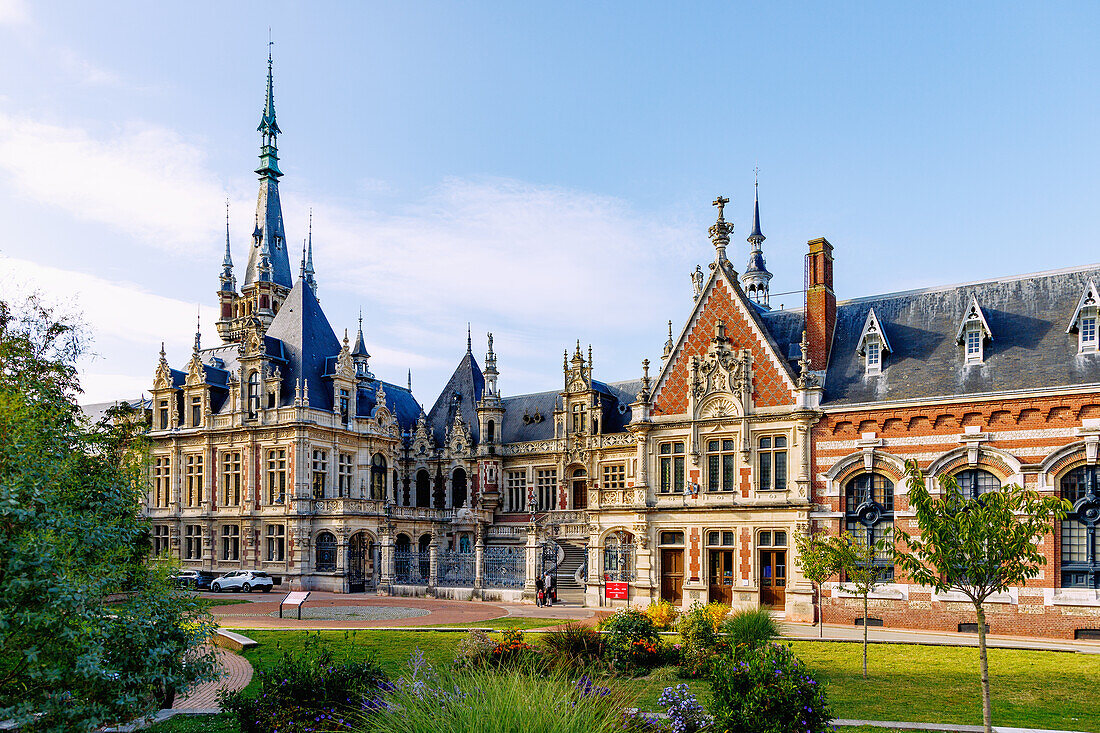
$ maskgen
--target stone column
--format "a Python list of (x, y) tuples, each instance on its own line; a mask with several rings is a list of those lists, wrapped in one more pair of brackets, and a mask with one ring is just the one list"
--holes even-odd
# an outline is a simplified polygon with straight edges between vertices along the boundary
[(484, 526), (479, 522), (475, 527), (475, 573), (473, 597), (478, 598), (482, 598), (482, 591), (484, 583)]
[(427, 587), (426, 591), (429, 595), (435, 592), (438, 581), (439, 562), (439, 542), (441, 533), (438, 528), (433, 527), (430, 545), (430, 567)]
[(394, 536), (392, 523), (381, 526), (380, 557), (380, 575), (378, 585), (378, 593), (387, 595), (391, 594), (394, 577), (395, 564), (394, 559)]
[(538, 561), (540, 548), (538, 544), (537, 529), (535, 524), (531, 523), (527, 527), (527, 539), (525, 550), (526, 575), (523, 593), (523, 600), (533, 602), (536, 597), (536, 590), (535, 581), (539, 570)]
[(585, 605), (589, 607), (598, 607), (602, 605), (603, 585), (603, 569), (600, 562), (599, 527), (594, 527), (590, 535), (587, 549), (588, 557), (588, 572), (585, 595)]

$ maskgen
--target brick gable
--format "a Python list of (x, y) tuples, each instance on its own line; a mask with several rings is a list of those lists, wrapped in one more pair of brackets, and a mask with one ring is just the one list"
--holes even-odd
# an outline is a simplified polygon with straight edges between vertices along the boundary
[(724, 321), (731, 345), (737, 348), (748, 348), (753, 355), (752, 374), (752, 398), (756, 406), (766, 407), (788, 405), (794, 402), (789, 378), (781, 372), (772, 348), (760, 334), (745, 309), (747, 305), (735, 302), (736, 297), (724, 279), (719, 276), (708, 290), (691, 329), (683, 336), (655, 397), (653, 415), (684, 414), (688, 408), (689, 371), (692, 357), (705, 355), (711, 343), (718, 320)]

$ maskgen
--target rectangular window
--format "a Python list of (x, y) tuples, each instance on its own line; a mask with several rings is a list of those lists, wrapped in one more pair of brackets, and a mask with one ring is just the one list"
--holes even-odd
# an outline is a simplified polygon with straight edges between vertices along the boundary
[(341, 420), (346, 426), (350, 422), (349, 399), (349, 394), (347, 390), (341, 389), (339, 393), (339, 405)]
[(241, 501), (241, 453), (237, 451), (222, 452), (222, 506), (239, 506)]
[(664, 545), (682, 546), (684, 543), (684, 532), (680, 531), (661, 531), (659, 539), (659, 544)]
[(344, 497), (351, 495), (352, 467), (352, 454), (340, 453), (338, 456), (338, 496)]
[(201, 426), (202, 420), (202, 414), (201, 397), (193, 397), (191, 400), (191, 427), (197, 427)]
[(1094, 315), (1082, 317), (1080, 321), (1080, 346), (1082, 351), (1093, 351), (1097, 349), (1097, 317)]
[(285, 525), (267, 525), (267, 552), (266, 559), (269, 561), (275, 561), (280, 562), (285, 560)]
[(154, 555), (168, 554), (169, 550), (169, 526), (154, 526), (153, 541), (153, 549)]
[(625, 464), (615, 464), (613, 465), (605, 465), (603, 468), (603, 483), (602, 488), (607, 489), (622, 489), (626, 488)]
[(203, 454), (191, 454), (186, 457), (185, 470), (185, 484), (186, 506), (191, 507), (200, 507), (203, 501)]
[(684, 489), (684, 442), (679, 442), (659, 444), (660, 482), (660, 493), (682, 493)]
[(327, 473), (327, 451), (315, 448), (312, 452), (312, 480), (313, 494), (314, 498), (319, 499), (324, 498)]
[(866, 371), (871, 374), (880, 373), (881, 369), (881, 347), (879, 342), (872, 338), (866, 345)]
[(780, 436), (764, 436), (759, 439), (758, 462), (758, 491), (778, 491), (786, 489), (787, 477), (787, 436)]
[(160, 430), (165, 430), (169, 429), (170, 422), (169, 421), (169, 415), (168, 400), (161, 400), (159, 403)]
[(153, 507), (164, 508), (169, 505), (170, 495), (170, 458), (166, 456), (155, 458), (154, 468)]
[(507, 476), (507, 484), (506, 511), (513, 512), (522, 512), (526, 509), (527, 475), (526, 471), (508, 471)]
[(732, 491), (735, 487), (735, 441), (731, 439), (712, 439), (707, 442), (707, 491)]
[(234, 561), (239, 560), (240, 536), (240, 529), (239, 525), (224, 525), (222, 528), (222, 555), (221, 559), (227, 561)]
[(968, 361), (980, 361), (982, 356), (982, 333), (980, 329), (976, 328), (969, 328), (966, 333), (966, 356)]
[(581, 403), (575, 403), (572, 408), (572, 432), (584, 432), (586, 429), (586, 412), (585, 405)]
[(188, 560), (201, 560), (202, 556), (202, 529), (200, 525), (187, 525), (185, 529), (185, 534), (184, 557)]
[(707, 533), (707, 545), (714, 547), (732, 547), (736, 546), (736, 534), (732, 531), (711, 531)]
[(287, 467), (286, 449), (279, 448), (268, 450), (268, 504), (273, 505), (284, 504), (286, 499)]
[(538, 497), (538, 511), (549, 511), (554, 509), (556, 504), (557, 484), (557, 473), (556, 469), (538, 469), (536, 473), (536, 485)]

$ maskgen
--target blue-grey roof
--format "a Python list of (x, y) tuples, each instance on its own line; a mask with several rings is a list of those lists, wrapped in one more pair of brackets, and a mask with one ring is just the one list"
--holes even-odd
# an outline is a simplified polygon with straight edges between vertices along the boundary
[(293, 281), (283, 224), (283, 217), (277, 180), (270, 178), (261, 178), (256, 209), (255, 224), (243, 286), (248, 285), (259, 280), (260, 251), (264, 247), (268, 247), (270, 264), (272, 269), (272, 281), (288, 288), (292, 286)]
[(333, 409), (332, 381), (323, 378), (326, 359), (339, 353), (340, 343), (311, 289), (303, 280), (299, 279), (282, 305), (266, 332), (267, 339), (276, 339), (281, 342), (280, 350), (284, 353), (287, 363), (283, 369), (282, 405), (290, 404), (294, 401), (296, 380), (302, 378), (308, 385), (310, 406), (324, 409)]
[(453, 424), (456, 410), (461, 413), (462, 419), (469, 429), (472, 440), (475, 444), (479, 442), (479, 426), (476, 410), (476, 404), (481, 398), (484, 386), (484, 378), (481, 370), (472, 354), (468, 351), (462, 359), (426, 417), (429, 428), (432, 432), (437, 445), (442, 445), (445, 440), (447, 432)]
[[(553, 414), (560, 401), (560, 391), (549, 391), (508, 397), (503, 399), (505, 411), (501, 429), (501, 438), (504, 443), (512, 443), (550, 439), (554, 437)], [(636, 396), (641, 387), (640, 379), (608, 383), (593, 380), (593, 389), (601, 396), (603, 433), (616, 433), (624, 431), (632, 416), (630, 405), (636, 400)], [(536, 412), (541, 420), (535, 423)]]
[[(777, 310), (773, 311), (757, 307), (754, 311), (762, 322), (776, 347), (777, 351), (785, 361), (788, 367), (793, 373), (797, 374), (799, 370), (798, 361), (801, 357), (801, 340), (805, 322), (802, 311)], [(814, 365), (814, 368), (820, 368), (824, 365)]]
[(752, 251), (750, 253), (745, 273), (755, 272), (767, 272), (763, 255), (761, 251)]
[[(1025, 389), (1039, 389), (1100, 383), (1100, 355), (1078, 355), (1077, 334), (1065, 333), (1078, 301), (1090, 278), (1100, 282), (1100, 265), (1085, 268), (1037, 274), (999, 280), (884, 295), (838, 303), (835, 333), (825, 383), (824, 406), (879, 401), (980, 394)], [(984, 364), (967, 366), (955, 333), (973, 295), (978, 298), (993, 336), (984, 346)], [(883, 358), (881, 376), (866, 376), (863, 360), (855, 351), (868, 312), (872, 307), (894, 350)]]
[(360, 383), (356, 401), (358, 417), (368, 417), (377, 404), (377, 388), (379, 384), (384, 385), (387, 407), (397, 418), (402, 431), (413, 429), (422, 410), (421, 406), (406, 388), (387, 382), (381, 382), (377, 380)]

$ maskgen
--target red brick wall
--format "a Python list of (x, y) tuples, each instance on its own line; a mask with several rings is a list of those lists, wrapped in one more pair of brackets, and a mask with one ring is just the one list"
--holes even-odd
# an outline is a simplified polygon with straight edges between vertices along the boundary
[(687, 410), (691, 357), (705, 355), (711, 344), (717, 322), (721, 319), (724, 323), (733, 348), (749, 348), (753, 357), (753, 401), (758, 406), (787, 405), (793, 403), (793, 396), (788, 386), (789, 380), (781, 374), (770, 347), (756, 333), (752, 322), (745, 312), (746, 304), (737, 303), (729, 287), (722, 279), (718, 279), (707, 296), (695, 325), (685, 338), (664, 382), (659, 388), (654, 400), (653, 415), (684, 414)]

